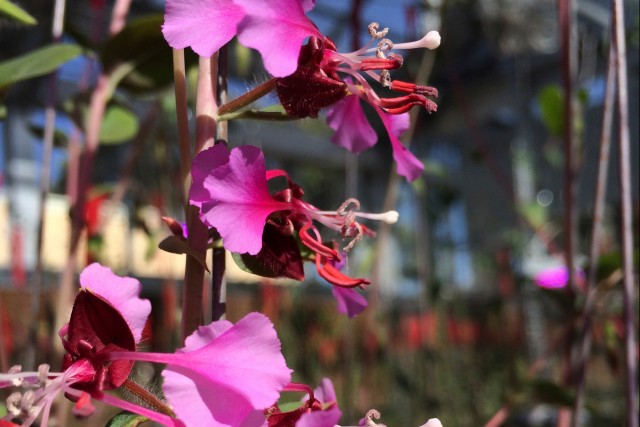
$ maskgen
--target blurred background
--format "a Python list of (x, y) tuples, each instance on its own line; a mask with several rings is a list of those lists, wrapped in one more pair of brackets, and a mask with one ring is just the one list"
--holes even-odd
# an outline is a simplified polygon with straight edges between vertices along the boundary
[[(266, 313), (276, 325), (289, 366), (295, 370), (294, 380), (316, 386), (324, 376), (334, 380), (345, 424), (355, 424), (371, 407), (379, 410), (388, 426), (414, 426), (438, 416), (446, 427), (490, 425), (521, 426), (556, 426), (559, 407), (572, 407), (576, 392), (567, 377), (567, 358), (581, 323), (584, 298), (580, 286), (549, 289), (535, 285), (537, 274), (563, 265), (565, 192), (564, 182), (562, 57), (556, 2), (548, 0), (350, 0), (319, 0), (309, 17), (346, 53), (368, 42), (367, 25), (374, 20), (390, 30), (387, 36), (396, 43), (419, 39), (428, 31), (439, 30), (443, 44), (435, 51), (403, 51), (404, 65), (392, 78), (432, 85), (440, 91), (437, 114), (416, 110), (405, 141), (426, 166), (425, 175), (410, 185), (395, 175), (384, 130), (370, 110), (381, 143), (357, 157), (330, 143), (331, 131), (322, 119), (277, 123), (246, 121), (229, 123), (229, 145), (258, 144), (265, 152), (268, 168), (284, 168), (305, 190), (305, 199), (323, 209), (337, 209), (348, 196), (359, 199), (365, 212), (398, 209), (401, 221), (390, 227), (373, 224), (379, 236), (360, 242), (349, 257), (348, 273), (373, 279), (365, 293), (370, 308), (352, 320), (337, 312), (330, 286), (308, 268), (305, 283), (261, 279), (239, 269), (228, 256), (227, 316), (233, 322), (254, 309)], [(160, 216), (183, 219), (183, 212), (170, 50), (160, 32), (164, 2), (160, 0), (133, 0), (125, 27), (116, 35), (112, 27), (113, 0), (68, 0), (60, 43), (81, 46), (81, 53), (62, 65), (55, 78), (41, 77), (0, 88), (0, 226), (6, 238), (0, 239), (0, 370), (19, 364), (27, 366), (56, 360), (56, 316), (68, 316), (69, 308), (56, 303), (61, 282), (91, 261), (100, 261), (118, 273), (139, 277), (153, 306), (143, 346), (150, 351), (173, 351), (179, 344), (181, 279), (184, 273), (184, 256), (160, 251), (157, 244), (170, 234)], [(600, 255), (595, 265), (589, 259), (611, 25), (610, 1), (577, 0), (573, 31), (577, 62), (575, 136), (575, 266), (584, 273), (596, 269), (598, 285), (581, 423), (588, 426), (623, 425), (625, 407), (618, 167), (618, 150), (613, 146), (605, 197), (604, 231), (597, 244)], [(36, 25), (23, 25), (0, 15), (0, 62), (52, 43), (53, 1), (23, 0), (18, 4), (38, 21)], [(625, 1), (634, 224), (638, 225), (638, 47), (639, 39), (638, 0)], [(100, 130), (100, 140), (92, 170), (79, 180), (78, 167), (85, 152), (84, 121), (96, 88), (106, 76), (113, 89)], [(233, 41), (228, 47), (229, 95), (231, 99), (268, 78), (258, 54)], [(50, 172), (43, 138), (47, 113), (56, 109)], [(141, 365), (138, 376), (154, 383), (159, 372)], [(189, 73), (189, 102), (194, 106), (196, 66)], [(85, 188), (87, 196), (81, 212), (77, 212), (78, 192)], [(50, 191), (43, 197), (43, 173), (50, 177)], [(261, 107), (278, 102), (276, 97), (260, 100)], [(188, 52), (187, 66), (197, 65), (197, 58)], [(191, 130), (195, 129), (194, 109), (189, 111)]]

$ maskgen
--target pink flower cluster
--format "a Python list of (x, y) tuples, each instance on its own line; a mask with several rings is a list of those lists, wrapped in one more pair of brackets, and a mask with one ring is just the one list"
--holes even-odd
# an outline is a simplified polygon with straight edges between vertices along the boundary
[[(355, 153), (364, 151), (377, 143), (377, 135), (365, 117), (360, 100), (364, 101), (375, 110), (388, 134), (399, 173), (412, 182), (422, 174), (424, 166), (398, 139), (408, 128), (409, 118), (407, 112), (412, 106), (421, 106), (429, 112), (437, 111), (437, 106), (431, 99), (439, 94), (434, 88), (391, 79), (389, 71), (402, 67), (403, 59), (396, 51), (404, 49), (425, 48), (434, 49), (440, 45), (440, 35), (433, 31), (416, 42), (395, 44), (385, 37), (389, 29), (379, 30), (378, 24), (372, 23), (368, 29), (375, 47), (366, 46), (354, 52), (340, 53), (330, 39), (321, 33), (305, 13), (314, 7), (315, 2), (296, 0), (167, 0), (163, 34), (173, 48), (190, 47), (201, 56), (209, 57), (237, 34), (239, 42), (260, 52), (266, 70), (276, 78), (277, 93), (281, 103), (288, 114), (294, 117), (316, 117), (321, 109), (326, 109), (328, 125), (335, 131), (333, 142)], [(372, 88), (367, 78), (376, 80), (382, 86), (403, 95), (390, 98), (380, 97)], [(308, 39), (307, 45), (301, 44)]]

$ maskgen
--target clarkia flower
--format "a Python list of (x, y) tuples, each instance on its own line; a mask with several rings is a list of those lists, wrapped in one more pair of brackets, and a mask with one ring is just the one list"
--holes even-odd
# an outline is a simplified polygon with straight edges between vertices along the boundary
[[(295, 239), (296, 232), (302, 244), (314, 254), (317, 271), (322, 278), (337, 286), (352, 288), (369, 284), (368, 280), (361, 278), (350, 278), (333, 265), (342, 260), (338, 250), (323, 243), (316, 222), (338, 232), (341, 237), (350, 240), (343, 250), (349, 251), (363, 236), (374, 236), (374, 232), (358, 222), (356, 218), (364, 218), (392, 223), (397, 221), (397, 212), (393, 211), (382, 214), (358, 213), (359, 201), (350, 198), (337, 211), (322, 211), (302, 199), (304, 193), (301, 187), (291, 181), (288, 175), (282, 170), (266, 170), (263, 154), (258, 147), (244, 146), (229, 151), (225, 145), (219, 144), (202, 152), (194, 159), (192, 167), (192, 185), (189, 198), (192, 204), (200, 207), (202, 220), (207, 226), (215, 228), (223, 239), (225, 248), (232, 252), (259, 258), (258, 264), (278, 264), (274, 276), (283, 276), (301, 280), (304, 276), (301, 266), (300, 250)], [(286, 188), (272, 195), (267, 188), (267, 181), (281, 177), (286, 180)]]
[[(80, 276), (82, 287), (75, 300), (70, 320), (59, 332), (66, 351), (62, 373), (50, 373), (47, 365), (42, 365), (38, 372), (23, 372), (18, 368), (0, 376), (0, 388), (12, 386), (27, 389), (24, 393), (16, 392), (9, 396), (7, 422), (19, 418), (23, 426), (30, 426), (41, 413), (41, 425), (46, 426), (52, 401), (61, 392), (75, 402), (74, 413), (80, 416), (88, 416), (94, 411), (90, 398), (142, 415), (165, 426), (260, 426), (265, 422), (264, 409), (270, 407), (291, 379), (291, 370), (286, 366), (273, 325), (263, 314), (251, 313), (234, 325), (227, 321), (215, 322), (194, 332), (186, 341), (184, 348), (173, 354), (136, 352), (136, 346), (141, 338), (143, 327), (150, 312), (150, 302), (139, 298), (140, 284), (136, 279), (116, 276), (107, 268), (92, 263)], [(134, 360), (166, 364), (163, 389), (172, 408), (128, 379)], [(132, 403), (105, 392), (123, 386), (151, 403), (155, 410)]]
[[(366, 47), (350, 53), (340, 53), (333, 42), (327, 37), (309, 33), (309, 42), (301, 48), (297, 70), (291, 75), (277, 79), (277, 93), (282, 104), (288, 114), (295, 117), (316, 117), (322, 108), (327, 108), (327, 122), (335, 132), (332, 141), (357, 154), (377, 143), (377, 136), (364, 114), (360, 101), (368, 103), (378, 114), (389, 136), (399, 174), (412, 181), (419, 177), (425, 167), (399, 142), (399, 137), (408, 127), (409, 119), (407, 112), (414, 106), (421, 106), (429, 112), (435, 112), (438, 106), (430, 99), (439, 96), (435, 88), (391, 79), (389, 71), (401, 67), (403, 58), (390, 50), (421, 48), (435, 49), (440, 43), (440, 36), (434, 30), (416, 42), (395, 45), (388, 39), (384, 38), (388, 30), (378, 31), (378, 23), (372, 23), (368, 28), (373, 41), (380, 39), (375, 48)], [(370, 77), (379, 82), (381, 86), (404, 95), (392, 98), (380, 97), (373, 89), (366, 77)]]
[[(288, 115), (299, 118), (316, 117), (322, 109), (327, 109), (327, 122), (335, 132), (333, 142), (353, 152), (358, 153), (376, 144), (378, 137), (364, 115), (360, 101), (364, 101), (372, 107), (380, 118), (391, 141), (394, 159), (398, 166), (398, 173), (411, 181), (418, 179), (425, 167), (400, 141), (399, 137), (408, 127), (408, 111), (414, 106), (421, 106), (429, 112), (435, 112), (438, 106), (431, 100), (439, 95), (435, 88), (391, 79), (390, 71), (401, 67), (404, 59), (396, 51), (420, 48), (436, 49), (440, 43), (440, 35), (435, 31), (431, 31), (418, 41), (395, 44), (386, 37), (388, 29), (379, 30), (378, 23), (370, 23), (369, 30), (372, 40), (368, 45), (356, 51), (347, 53), (339, 52), (335, 44), (318, 29), (304, 13), (312, 8), (315, 2), (296, 0), (167, 0), (163, 32), (169, 44), (176, 48), (191, 46), (200, 56), (210, 56), (236, 34), (243, 45), (254, 48), (261, 53), (266, 70), (275, 77), (278, 97)], [(380, 97), (373, 89), (367, 78), (377, 81), (382, 86), (402, 95), (394, 97)], [(308, 44), (301, 46), (307, 38)]]

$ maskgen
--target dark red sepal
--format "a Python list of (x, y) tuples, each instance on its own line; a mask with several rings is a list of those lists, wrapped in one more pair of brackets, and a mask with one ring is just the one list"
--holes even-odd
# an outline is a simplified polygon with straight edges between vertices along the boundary
[(276, 86), (278, 97), (288, 115), (300, 118), (310, 117), (315, 118), (322, 108), (335, 104), (347, 95), (347, 85), (334, 72), (324, 70), (322, 66), (325, 46), (333, 46), (327, 38), (324, 42), (312, 36), (308, 43), (301, 48), (300, 52), (298, 69), (292, 75), (277, 79)]
[(90, 381), (75, 384), (74, 388), (89, 391), (97, 391), (113, 389), (119, 387), (127, 378), (133, 366), (133, 361), (122, 360), (112, 361), (107, 361), (105, 355), (110, 352), (117, 351), (135, 351), (136, 347), (135, 339), (129, 326), (119, 311), (105, 299), (89, 290), (83, 288), (77, 295), (73, 307), (66, 335), (63, 344), (67, 352), (63, 360), (63, 371), (75, 362), (82, 359), (89, 360), (96, 372), (95, 377)]
[(276, 278), (281, 277), (285, 277), (300, 281), (304, 280), (304, 275), (303, 262), (297, 242), (294, 237), (281, 234), (276, 226), (272, 224), (266, 224), (263, 234), (263, 247), (257, 255), (242, 254), (241, 258), (246, 267), (253, 273), (265, 277)]

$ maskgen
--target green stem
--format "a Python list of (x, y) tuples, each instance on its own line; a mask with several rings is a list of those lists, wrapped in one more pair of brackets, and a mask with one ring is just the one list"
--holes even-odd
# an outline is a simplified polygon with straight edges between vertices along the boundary
[(285, 113), (268, 111), (250, 110), (243, 111), (239, 111), (222, 115), (217, 117), (218, 121), (229, 121), (241, 119), (250, 120), (277, 121), (287, 121), (298, 120), (297, 117), (290, 116)]
[(221, 106), (218, 111), (218, 116), (221, 116), (238, 111), (240, 109), (249, 105), (253, 102), (263, 97), (275, 89), (277, 81), (273, 78), (231, 101)]

